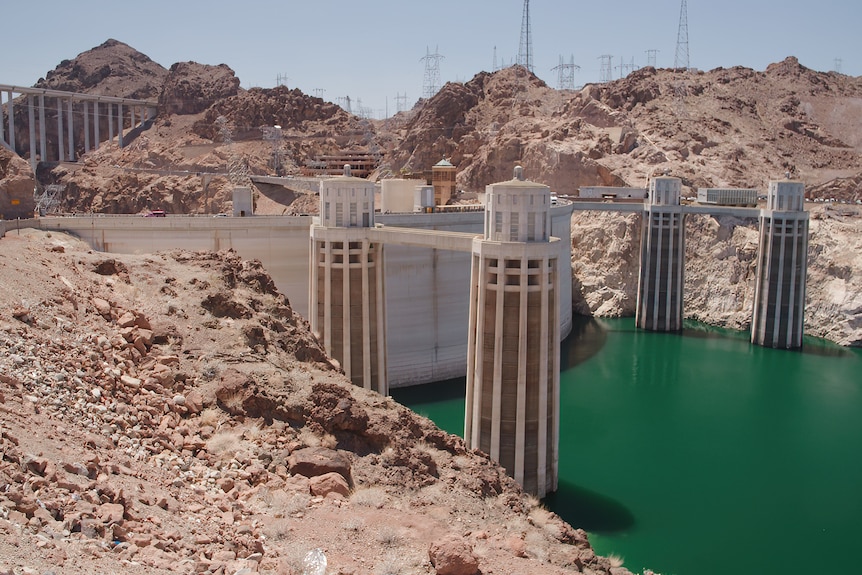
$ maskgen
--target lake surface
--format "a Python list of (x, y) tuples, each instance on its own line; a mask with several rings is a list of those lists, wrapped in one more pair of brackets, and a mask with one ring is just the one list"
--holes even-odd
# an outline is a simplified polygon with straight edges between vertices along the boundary
[[(633, 573), (648, 568), (665, 575), (753, 574), (802, 572), (819, 573), (860, 572), (862, 563), (856, 548), (862, 538), (862, 352), (807, 338), (802, 352), (773, 350), (750, 345), (747, 334), (687, 323), (683, 335), (636, 331), (633, 319), (597, 320), (581, 318), (562, 347), (561, 404), (560, 488), (544, 502), (574, 526), (586, 529), (598, 554), (618, 554)], [(465, 383), (463, 379), (392, 391), (394, 397), (449, 431), (463, 436)]]

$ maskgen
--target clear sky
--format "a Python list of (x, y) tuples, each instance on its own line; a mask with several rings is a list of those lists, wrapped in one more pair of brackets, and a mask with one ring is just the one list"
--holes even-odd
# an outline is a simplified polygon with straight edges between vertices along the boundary
[[(69, 59), (112, 38), (125, 42), (167, 68), (179, 61), (230, 65), (245, 87), (274, 87), (281, 75), (289, 87), (333, 101), (349, 95), (355, 107), (358, 101), (377, 118), (396, 112), (396, 95), (407, 95), (408, 108), (422, 95), (425, 70), (422, 60), (427, 48), (444, 56), (438, 63), (441, 81), (466, 81), (481, 71), (493, 69), (495, 49), (499, 67), (517, 60), (524, 0), (440, 0), (425, 2), (382, 0), (346, 1), (330, 0), (176, 0), (118, 1), (98, 0), (46, 0), (39, 2), (0, 0), (4, 52), (0, 61), (0, 84), (30, 86), (64, 59)], [(687, 0), (690, 66), (704, 70), (740, 65), (759, 70), (792, 54), (808, 67), (822, 71), (837, 70), (852, 76), (862, 75), (862, 3), (858, 0)], [(535, 74), (556, 88), (559, 57), (581, 66), (574, 76), (576, 85), (600, 81), (600, 55), (612, 55), (613, 78), (620, 77), (620, 61), (640, 67), (648, 63), (647, 50), (656, 50), (657, 67), (673, 66), (679, 26), (681, 0), (617, 1), (530, 0), (530, 10)]]

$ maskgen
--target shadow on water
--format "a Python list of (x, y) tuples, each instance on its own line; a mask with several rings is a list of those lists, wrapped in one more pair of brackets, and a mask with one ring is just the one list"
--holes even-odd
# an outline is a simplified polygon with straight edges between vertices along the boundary
[(574, 315), (571, 333), (561, 344), (560, 366), (562, 371), (570, 369), (586, 361), (598, 353), (604, 345), (607, 338), (605, 328), (593, 317)]
[(635, 518), (629, 509), (616, 500), (560, 479), (557, 492), (550, 494), (543, 500), (546, 506), (554, 511), (573, 526), (591, 532), (605, 535), (617, 533), (630, 529), (635, 523)]
[(412, 386), (395, 388), (391, 389), (390, 393), (395, 400), (403, 405), (413, 405), (433, 401), (463, 400), (466, 392), (466, 378), (462, 377), (437, 382), (430, 384)]

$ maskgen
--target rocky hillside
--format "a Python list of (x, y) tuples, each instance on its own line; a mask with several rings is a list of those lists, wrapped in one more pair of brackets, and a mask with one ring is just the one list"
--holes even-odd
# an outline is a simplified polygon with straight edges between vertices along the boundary
[(242, 261), (232, 253), (172, 252), (112, 259), (65, 235), (23, 230), (0, 239), (0, 525), (0, 573), (238, 573), (303, 574), (307, 553), (320, 548), (329, 564), (326, 573), (505, 574), (629, 573), (593, 553), (584, 535), (538, 505), (482, 453), (466, 450), (463, 442), (389, 399), (353, 386), (329, 360), (259, 263)]
[(445, 155), (459, 168), (458, 184), (467, 190), (479, 190), (488, 184), (505, 179), (516, 161), (560, 194), (575, 194), (579, 185), (645, 185), (650, 176), (667, 172), (682, 178), (688, 193), (705, 186), (759, 187), (789, 172), (812, 187), (825, 185), (832, 197), (859, 200), (858, 184), (862, 162), (862, 79), (808, 70), (791, 57), (760, 72), (740, 67), (692, 73), (648, 67), (613, 82), (589, 85), (575, 94), (553, 90), (518, 66), (490, 74), (482, 72), (465, 84), (448, 84), (403, 127), (400, 143), (391, 151), (392, 168), (425, 166)]
[[(295, 174), (313, 157), (347, 148), (367, 151), (373, 147), (374, 125), (351, 115), (335, 105), (287, 88), (241, 90), (239, 77), (225, 64), (215, 66), (181, 61), (166, 69), (122, 42), (110, 41), (63, 62), (36, 83), (37, 87), (158, 101), (160, 112), (152, 127), (121, 150), (115, 143), (103, 143), (76, 163), (48, 167), (38, 175), (42, 184), (56, 183), (66, 186), (59, 211), (74, 212), (134, 213), (159, 208), (175, 213), (216, 213), (230, 210), (231, 186), (226, 176), (231, 158), (238, 157), (252, 174), (274, 174), (272, 143), (264, 141), (262, 128), (281, 125), (283, 136), (279, 151), (280, 173)], [(29, 150), (29, 134), (25, 127), (27, 106), (16, 106), (19, 150)], [(49, 150), (56, 146), (56, 111), (46, 108), (47, 141)], [(75, 145), (79, 157), (84, 154), (84, 132), (78, 131)], [(233, 144), (228, 145), (217, 118), (224, 117)], [(213, 173), (212, 177), (201, 178), (204, 173)]]

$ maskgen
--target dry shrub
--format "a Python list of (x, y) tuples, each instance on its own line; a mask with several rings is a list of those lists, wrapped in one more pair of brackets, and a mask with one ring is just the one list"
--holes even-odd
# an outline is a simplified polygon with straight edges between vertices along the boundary
[(548, 550), (548, 544), (546, 539), (541, 533), (534, 531), (530, 531), (525, 536), (524, 540), (527, 553), (541, 562), (547, 562), (549, 557)]
[(276, 517), (285, 517), (293, 515), (306, 509), (311, 499), (311, 495), (307, 493), (278, 491), (272, 494), (270, 506), (271, 514)]
[(270, 541), (277, 542), (285, 541), (288, 537), (289, 534), (291, 521), (285, 518), (279, 518), (267, 523), (264, 533)]
[(379, 509), (383, 508), (389, 500), (389, 496), (383, 488), (377, 487), (357, 487), (349, 497), (352, 504)]
[(215, 428), (218, 426), (220, 418), (220, 410), (213, 408), (205, 408), (201, 413), (199, 419), (199, 424), (201, 427), (208, 426)]
[(212, 454), (223, 458), (232, 457), (243, 445), (241, 433), (233, 430), (225, 430), (215, 433), (207, 442), (207, 450)]
[(408, 562), (404, 556), (400, 554), (391, 552), (386, 554), (376, 566), (374, 571), (375, 575), (403, 575), (410, 572)]
[(398, 530), (387, 526), (384, 526), (378, 530), (377, 537), (377, 541), (385, 548), (393, 548), (401, 546), (404, 538)]
[(364, 519), (355, 515), (352, 515), (347, 517), (347, 518), (342, 525), (342, 528), (348, 531), (355, 532), (359, 532), (364, 529), (366, 524)]

